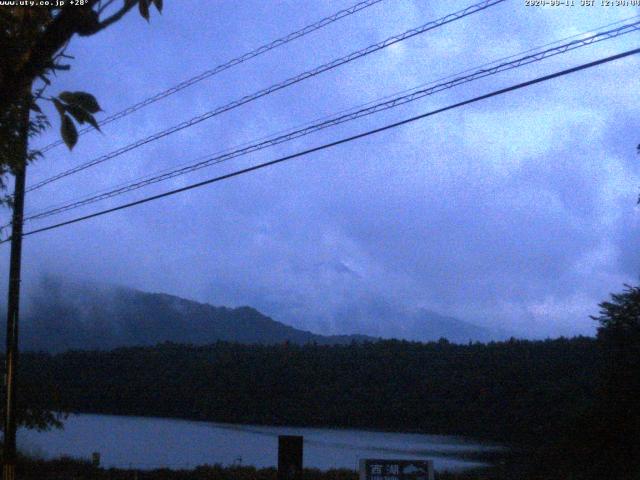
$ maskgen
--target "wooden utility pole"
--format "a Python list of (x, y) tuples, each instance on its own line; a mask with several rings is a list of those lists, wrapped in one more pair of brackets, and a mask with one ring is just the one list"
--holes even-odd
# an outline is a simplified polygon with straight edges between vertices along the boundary
[(26, 167), (28, 152), (28, 139), (30, 92), (23, 103), (21, 140), (19, 147), (19, 158), (23, 160), (16, 162), (13, 171), (15, 178), (12, 223), (10, 262), (10, 271), (8, 291), (5, 375), (4, 443), (3, 460), (3, 480), (15, 480), (15, 470), (17, 457), (16, 446), (16, 373), (18, 362), (18, 327), (20, 294), (22, 234), (26, 173)]

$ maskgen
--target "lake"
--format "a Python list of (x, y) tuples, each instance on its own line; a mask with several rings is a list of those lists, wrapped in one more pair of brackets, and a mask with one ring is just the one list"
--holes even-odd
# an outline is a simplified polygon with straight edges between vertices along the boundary
[(436, 470), (458, 470), (481, 465), (455, 456), (488, 450), (496, 448), (467, 442), (460, 438), (445, 436), (338, 429), (279, 427), (241, 425), (171, 419), (84, 414), (68, 416), (64, 429), (45, 432), (22, 430), (18, 431), (18, 446), (27, 453), (46, 458), (54, 458), (62, 455), (89, 458), (94, 451), (101, 452), (101, 466), (110, 467), (149, 469), (164, 467), (175, 469), (192, 468), (198, 465), (219, 463), (224, 465), (239, 464), (260, 467), (272, 467), (277, 465), (277, 435), (302, 435), (304, 439), (304, 466), (322, 469), (339, 468), (356, 469), (359, 458), (433, 459)]

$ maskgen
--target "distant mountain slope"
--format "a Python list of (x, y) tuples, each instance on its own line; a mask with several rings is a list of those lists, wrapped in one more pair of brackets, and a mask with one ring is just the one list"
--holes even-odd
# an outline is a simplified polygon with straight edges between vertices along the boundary
[(407, 315), (403, 324), (402, 330), (395, 334), (409, 340), (426, 341), (436, 340), (440, 338), (445, 338), (454, 343), (467, 343), (471, 341), (489, 342), (488, 341), (505, 339), (511, 336), (508, 332), (500, 331), (475, 325), (450, 316), (444, 316), (424, 309), (420, 309)]
[(153, 345), (169, 341), (174, 343), (207, 344), (220, 340), (241, 343), (274, 344), (288, 341), (293, 343), (344, 344), (354, 341), (375, 340), (379, 337), (426, 341), (438, 340), (443, 337), (457, 343), (494, 340), (505, 336), (457, 319), (443, 316), (424, 310), (409, 312), (396, 312), (388, 318), (375, 318), (380, 327), (375, 337), (360, 335), (321, 335), (295, 328), (275, 320), (250, 307), (230, 308), (212, 306), (166, 294), (149, 293), (127, 288), (91, 283), (77, 283), (48, 276), (41, 283), (40, 288), (31, 291), (25, 298), (20, 331), (20, 342), (22, 350), (59, 352), (71, 349), (86, 349), (109, 350), (117, 347)]
[(148, 293), (126, 288), (91, 284), (73, 284), (49, 278), (44, 281), (44, 287), (28, 297), (21, 324), (20, 341), (22, 349), (58, 352), (71, 349), (95, 349), (106, 350), (121, 346), (152, 345), (168, 341), (179, 343), (206, 344), (219, 340), (246, 343), (274, 344), (288, 341), (295, 343), (339, 344), (362, 340), (369, 337), (354, 335), (324, 336), (297, 329), (274, 320), (249, 307), (231, 308), (211, 306), (165, 294)]

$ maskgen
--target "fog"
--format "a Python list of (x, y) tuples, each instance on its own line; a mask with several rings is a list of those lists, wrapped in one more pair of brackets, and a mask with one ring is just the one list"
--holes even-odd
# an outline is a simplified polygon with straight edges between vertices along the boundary
[[(627, 283), (637, 282), (640, 266), (637, 195), (640, 185), (637, 78), (637, 56), (442, 114), (429, 119), (267, 169), (123, 211), (24, 238), (24, 309), (44, 274), (114, 284), (226, 306), (249, 305), (278, 320), (313, 332), (375, 334), (398, 326), (399, 313), (423, 309), (531, 337), (593, 333), (597, 304)], [(33, 211), (88, 194), (357, 105), (475, 66), (637, 14), (636, 9), (533, 9), (520, 2), (507, 2), (301, 83), (29, 194), (26, 211)], [(149, 26), (135, 14), (93, 38), (73, 40), (70, 49), (73, 69), (57, 76), (51, 92), (85, 90), (96, 95), (107, 115), (348, 5), (338, 1), (292, 2), (181, 2), (167, 2), (163, 16), (154, 16)], [(85, 134), (71, 153), (60, 146), (28, 169), (30, 184), (327, 61), (465, 6), (465, 2), (388, 1), (208, 80), (104, 128), (104, 134)], [(444, 92), (398, 109), (335, 128), (57, 217), (27, 224), (26, 231), (307, 148), (542, 75), (636, 47), (637, 32)], [(43, 145), (57, 138), (58, 119), (50, 112), (54, 127), (36, 143)], [(6, 287), (9, 248), (2, 246), (2, 287)]]

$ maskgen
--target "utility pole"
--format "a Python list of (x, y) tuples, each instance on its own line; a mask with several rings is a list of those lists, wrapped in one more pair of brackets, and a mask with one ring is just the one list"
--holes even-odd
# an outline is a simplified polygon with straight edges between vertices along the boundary
[(4, 447), (3, 458), (3, 480), (15, 480), (15, 472), (17, 456), (16, 447), (16, 371), (18, 363), (18, 326), (21, 276), (21, 258), (24, 203), (26, 174), (26, 167), (28, 152), (29, 109), (31, 99), (30, 90), (23, 103), (21, 139), (17, 158), (22, 160), (17, 162), (13, 169), (15, 179), (12, 224), (10, 262), (10, 272), (8, 294), (5, 375)]

